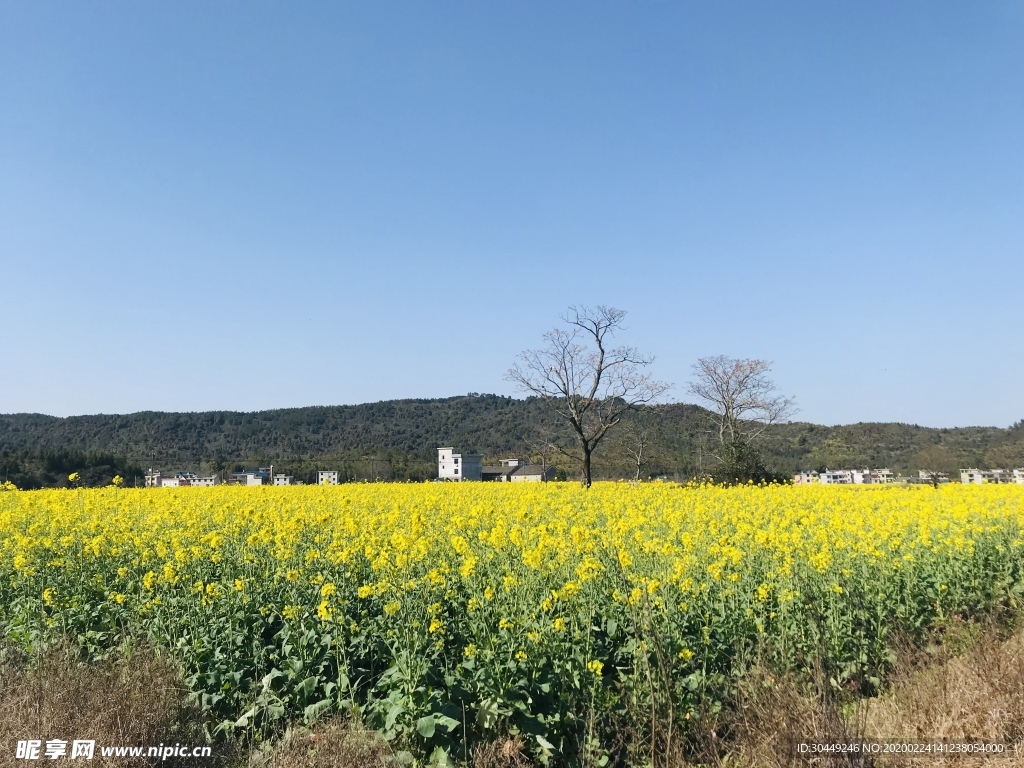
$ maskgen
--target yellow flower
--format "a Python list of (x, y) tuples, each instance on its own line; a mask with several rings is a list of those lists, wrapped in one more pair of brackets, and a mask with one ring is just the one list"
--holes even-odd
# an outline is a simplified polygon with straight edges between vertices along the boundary
[(324, 599), (319, 604), (317, 610), (317, 616), (322, 621), (326, 621), (330, 619), (332, 615), (332, 611), (328, 604), (328, 600)]
[(602, 673), (604, 665), (602, 661), (596, 660), (592, 660), (587, 663), (587, 669), (592, 672), (596, 676), (600, 676)]

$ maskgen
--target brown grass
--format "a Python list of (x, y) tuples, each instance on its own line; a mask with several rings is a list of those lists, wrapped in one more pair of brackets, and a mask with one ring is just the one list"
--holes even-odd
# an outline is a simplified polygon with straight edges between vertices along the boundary
[(523, 751), (525, 740), (521, 735), (478, 745), (474, 748), (470, 765), (474, 768), (530, 768), (532, 763)]
[(208, 758), (192, 762), (177, 758), (101, 758), (99, 746), (152, 746), (177, 743), (198, 746), (206, 744), (197, 711), (187, 706), (187, 697), (176, 670), (147, 649), (138, 649), (113, 661), (86, 665), (80, 662), (76, 653), (67, 648), (55, 648), (32, 664), (7, 647), (4, 661), (0, 666), (0, 766), (30, 765), (36, 761), (15, 760), (17, 741), (32, 739), (46, 740), (57, 739), (68, 741), (68, 756), (50, 762), (41, 754), (41, 762), (52, 764), (68, 760), (74, 739), (95, 739), (97, 747), (92, 764), (114, 767), (162, 765), (168, 767), (199, 765), (212, 768), (223, 761)]
[(342, 720), (333, 720), (320, 723), (312, 730), (303, 729), (291, 731), (266, 754), (253, 754), (248, 761), (249, 768), (388, 768), (396, 765), (389, 746), (375, 731), (361, 730)]
[[(1004, 744), (1010, 751), (1016, 746), (1016, 758), (971, 759), (962, 763), (971, 767), (1024, 765), (1024, 629), (1006, 640), (998, 629), (981, 627), (977, 632), (978, 637), (964, 653), (933, 667), (896, 669), (892, 694), (869, 701), (864, 731), (875, 739), (896, 736), (910, 740), (920, 738)], [(915, 768), (928, 768), (949, 763), (936, 760), (918, 759), (912, 763)]]
[[(906, 645), (900, 649), (888, 694), (859, 701), (835, 698), (819, 681), (812, 686), (789, 679), (778, 680), (763, 671), (745, 681), (731, 724), (734, 737), (725, 755), (711, 756), (708, 763), (748, 768), (779, 768), (792, 765), (865, 766), (909, 766), (913, 768), (959, 765), (969, 768), (1013, 768), (1024, 765), (1024, 629), (1007, 638), (1005, 630), (992, 626), (956, 623), (946, 628), (927, 651)], [(987, 758), (916, 758), (912, 760), (848, 758), (823, 759), (816, 762), (798, 760), (790, 744), (797, 742), (833, 743), (863, 740), (973, 741), (1005, 745), (1009, 757)]]

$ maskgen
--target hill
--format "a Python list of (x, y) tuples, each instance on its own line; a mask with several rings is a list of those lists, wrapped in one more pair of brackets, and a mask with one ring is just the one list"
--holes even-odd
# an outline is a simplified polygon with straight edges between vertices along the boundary
[[(493, 458), (508, 455), (533, 455), (570, 471), (565, 458), (544, 448), (561, 427), (541, 400), (472, 394), (453, 398), (400, 400), (348, 406), (320, 406), (245, 413), (226, 411), (186, 413), (145, 412), (123, 415), (93, 415), (62, 418), (35, 414), (0, 414), (0, 475), (22, 475), (22, 487), (54, 484), (54, 479), (27, 483), (27, 478), (48, 462), (62, 472), (77, 461), (85, 468), (102, 459), (102, 466), (136, 473), (140, 467), (217, 470), (268, 462), (305, 480), (315, 468), (338, 467), (346, 478), (427, 479), (435, 474), (436, 447), (450, 445)], [(936, 429), (904, 424), (869, 423), (830, 427), (800, 422), (778, 425), (767, 432), (761, 446), (771, 466), (783, 473), (828, 466), (886, 466), (904, 474), (922, 468), (954, 470), (961, 466), (1019, 466), (1024, 464), (1024, 421), (1009, 429), (986, 427)], [(648, 409), (643, 418), (650, 460), (642, 473), (686, 478), (708, 463), (708, 413), (695, 405), (677, 404)], [(600, 447), (596, 466), (599, 476), (617, 477), (630, 475), (626, 429)]]

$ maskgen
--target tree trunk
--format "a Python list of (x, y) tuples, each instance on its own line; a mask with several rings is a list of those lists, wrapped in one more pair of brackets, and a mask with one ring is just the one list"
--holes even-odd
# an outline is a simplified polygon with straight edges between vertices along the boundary
[(591, 449), (584, 445), (583, 450), (583, 475), (581, 483), (584, 488), (590, 488), (592, 484)]

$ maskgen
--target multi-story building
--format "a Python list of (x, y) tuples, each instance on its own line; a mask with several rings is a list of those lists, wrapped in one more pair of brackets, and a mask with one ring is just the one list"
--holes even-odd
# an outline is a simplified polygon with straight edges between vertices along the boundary
[(819, 475), (819, 483), (824, 484), (850, 484), (854, 483), (852, 470), (833, 470), (827, 469)]
[(337, 485), (339, 482), (339, 471), (325, 471), (317, 471), (317, 485)]
[(455, 453), (452, 447), (438, 448), (438, 479), (455, 481), (470, 480), (481, 481), (483, 472), (482, 455)]
[(145, 475), (145, 487), (211, 487), (219, 483), (217, 476), (199, 476), (195, 473), (187, 471), (179, 472), (172, 476), (150, 468)]
[(894, 473), (887, 468), (875, 469), (865, 469), (859, 470), (851, 470), (852, 482), (855, 484), (890, 484), (895, 483), (896, 477)]
[(245, 470), (231, 474), (231, 483), (240, 485), (255, 486), (270, 484), (272, 475), (271, 470), (262, 468), (257, 470)]
[(1024, 468), (1013, 469), (1013, 481), (1018, 484), (1024, 484)]
[(918, 475), (920, 483), (931, 483), (936, 482), (941, 483), (945, 483), (949, 482), (948, 474), (943, 472), (933, 472), (926, 470), (919, 470)]
[(986, 482), (988, 473), (976, 468), (962, 469), (960, 471), (960, 482), (966, 484), (982, 484)]
[(819, 483), (819, 472), (812, 470), (804, 470), (793, 476), (793, 484), (804, 484)]
[(293, 476), (282, 474), (274, 474), (273, 477), (273, 485), (278, 486), (290, 485), (293, 484)]
[(997, 469), (981, 470), (976, 468), (960, 469), (961, 482), (967, 484), (983, 484), (992, 483), (999, 484), (1024, 482), (1020, 475), (1024, 470), (1015, 470)]
[(835, 470), (827, 469), (818, 476), (818, 482), (824, 484), (891, 484), (896, 482), (896, 476), (889, 468), (873, 469), (863, 468), (865, 469)]

